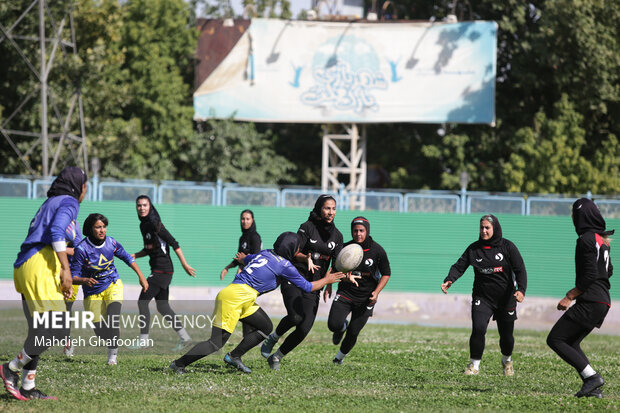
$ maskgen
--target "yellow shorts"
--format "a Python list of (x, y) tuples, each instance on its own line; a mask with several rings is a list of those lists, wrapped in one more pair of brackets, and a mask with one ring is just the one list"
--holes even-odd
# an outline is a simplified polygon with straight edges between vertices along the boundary
[(68, 302), (72, 302), (76, 301), (79, 289), (79, 285), (73, 285), (72, 288), (72, 294), (70, 298), (65, 300)]
[(232, 334), (239, 320), (254, 314), (260, 307), (254, 303), (258, 296), (258, 292), (246, 284), (230, 284), (218, 293), (216, 300), (213, 325), (226, 331)]
[(14, 283), (16, 291), (24, 296), (31, 314), (35, 312), (60, 311), (66, 311), (66, 307), (61, 287), (61, 281), (60, 277), (61, 269), (60, 261), (51, 246), (47, 246), (35, 254), (19, 267), (14, 269)]
[(119, 279), (114, 283), (110, 284), (105, 290), (100, 293), (88, 296), (84, 300), (84, 309), (93, 313), (94, 317), (93, 322), (97, 323), (101, 321), (101, 318), (107, 316), (107, 306), (113, 302), (122, 302), (123, 298), (123, 284), (121, 279)]

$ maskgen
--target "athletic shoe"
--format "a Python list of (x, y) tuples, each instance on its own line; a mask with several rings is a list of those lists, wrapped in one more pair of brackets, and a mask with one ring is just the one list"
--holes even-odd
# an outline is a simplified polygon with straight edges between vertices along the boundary
[(227, 353), (224, 358), (225, 363), (236, 368), (241, 371), (245, 373), (251, 373), (251, 369), (244, 365), (244, 364), (241, 359), (241, 358), (231, 356), (230, 353)]
[(513, 362), (512, 361), (508, 361), (504, 363), (502, 363), (503, 365), (504, 376), (513, 376), (514, 374)]
[(342, 365), (343, 363), (343, 359), (334, 358), (333, 361), (334, 364), (337, 365)]
[(272, 370), (276, 370), (276, 371), (280, 369), (280, 359), (276, 357), (274, 356), (276, 355), (270, 355), (267, 360), (269, 365)]
[(74, 351), (75, 347), (71, 344), (69, 343), (64, 347), (63, 352), (66, 357), (73, 357), (74, 355)]
[(601, 388), (598, 388), (583, 396), (586, 397), (603, 398), (603, 394)]
[(574, 395), (577, 397), (583, 397), (604, 385), (605, 382), (600, 374), (597, 373), (583, 380), (583, 384), (580, 390)]
[(342, 330), (334, 332), (332, 337), (332, 341), (334, 345), (338, 345), (341, 341), (347, 328), (348, 324), (348, 320), (345, 320), (345, 322)]
[(173, 360), (169, 366), (169, 370), (170, 369), (176, 373), (181, 374), (185, 374), (186, 372), (185, 367), (177, 366), (174, 361)]
[(11, 371), (8, 363), (4, 363), (4, 364), (0, 366), (0, 376), (4, 382), (4, 386), (8, 393), (18, 400), (28, 400), (21, 395), (17, 387), (19, 379), (18, 373)]
[(464, 372), (465, 375), (477, 375), (479, 374), (479, 370), (474, 368), (473, 363), (470, 363)]
[(22, 396), (24, 399), (23, 400), (41, 399), (44, 400), (59, 400), (55, 397), (46, 395), (39, 390), (35, 388), (34, 388), (30, 390), (26, 390), (20, 387), (19, 391)]
[(176, 352), (181, 351), (190, 346), (193, 345), (193, 341), (191, 339), (189, 340), (183, 340), (181, 339), (177, 345), (174, 348), (170, 349), (174, 352)]
[(262, 345), (261, 346), (261, 355), (266, 358), (269, 358), (275, 344), (276, 344), (277, 340), (273, 339), (271, 335), (269, 335), (264, 341)]
[(109, 359), (107, 362), (108, 365), (112, 366), (117, 365), (117, 360), (115, 359)]

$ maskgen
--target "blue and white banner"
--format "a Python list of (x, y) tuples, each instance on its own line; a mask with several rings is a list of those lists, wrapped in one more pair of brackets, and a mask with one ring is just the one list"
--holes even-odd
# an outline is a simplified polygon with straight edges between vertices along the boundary
[(253, 19), (248, 29), (231, 51), (194, 93), (195, 119), (224, 118), (260, 122), (354, 123), (406, 122), (431, 123), (493, 123), (495, 119), (494, 97), (496, 70), (496, 23), (480, 21), (450, 24), (442, 23), (342, 23)]

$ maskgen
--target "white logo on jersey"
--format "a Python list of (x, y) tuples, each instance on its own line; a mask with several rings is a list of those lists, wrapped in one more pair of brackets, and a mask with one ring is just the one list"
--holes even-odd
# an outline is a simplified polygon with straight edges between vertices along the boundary
[(328, 248), (332, 250), (334, 249), (336, 244), (334, 243), (336, 242), (331, 241), (333, 242), (329, 242), (327, 246), (328, 246)]
[(509, 311), (508, 314), (510, 315), (514, 315), (515, 312), (513, 311)]
[(310, 239), (309, 241), (314, 244), (315, 243), (317, 243), (319, 241), (317, 240)]
[(369, 258), (369, 260), (368, 258), (365, 262), (365, 265), (369, 266), (368, 267), (372, 266), (374, 262), (373, 260)]
[(242, 246), (242, 250), (243, 249), (247, 248), (247, 242), (243, 242)]
[(477, 263), (478, 262), (481, 262), (482, 260), (482, 258), (476, 258)]
[(479, 306), (480, 304), (480, 300), (476, 300), (474, 303), (475, 306)]
[(145, 237), (148, 241), (149, 240), (151, 239), (151, 234), (149, 233), (147, 233)]
[(495, 255), (495, 259), (499, 261), (502, 261), (504, 257), (502, 253), (498, 253)]

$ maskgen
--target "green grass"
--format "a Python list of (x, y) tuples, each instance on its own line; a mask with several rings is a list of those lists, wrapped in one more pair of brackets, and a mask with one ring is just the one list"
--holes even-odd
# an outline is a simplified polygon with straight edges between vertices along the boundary
[[(474, 410), (479, 411), (581, 411), (616, 410), (620, 403), (620, 337), (593, 334), (585, 340), (583, 347), (595, 369), (605, 376), (604, 399), (578, 399), (572, 396), (582, 384), (574, 370), (558, 358), (545, 344), (546, 333), (516, 329), (515, 377), (504, 377), (502, 373), (497, 330), (490, 330), (487, 335), (487, 345), (479, 376), (463, 376), (463, 371), (468, 361), (468, 329), (422, 327), (413, 325), (368, 324), (362, 332), (357, 345), (341, 366), (331, 364), (337, 348), (331, 344), (331, 336), (324, 321), (318, 321), (304, 343), (284, 359), (280, 372), (271, 371), (257, 348), (244, 356), (244, 362), (254, 370), (250, 376), (225, 367), (222, 357), (240, 341), (236, 333), (221, 353), (209, 356), (188, 367), (188, 373), (181, 376), (168, 371), (167, 366), (175, 356), (155, 349), (137, 352), (121, 348), (118, 366), (106, 366), (105, 348), (90, 352), (79, 348), (76, 357), (65, 359), (58, 347), (45, 352), (38, 368), (37, 387), (61, 400), (22, 402), (10, 399), (6, 394), (0, 396), (0, 410), (21, 411), (197, 411), (418, 411)], [(21, 333), (1, 339), (0, 356), (4, 360), (14, 357), (25, 336)], [(24, 322), (14, 313), (8, 317), (3, 312), (2, 327), (22, 331)], [(175, 336), (171, 331), (159, 331), (155, 336), (161, 349), (173, 347)], [(207, 339), (208, 331), (192, 332), (195, 339)]]

